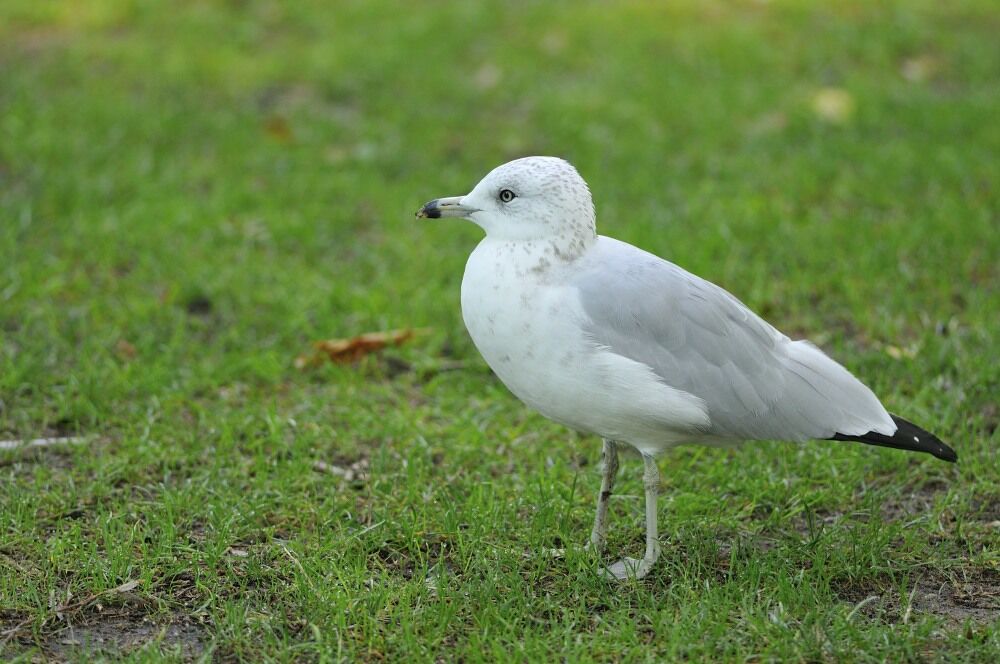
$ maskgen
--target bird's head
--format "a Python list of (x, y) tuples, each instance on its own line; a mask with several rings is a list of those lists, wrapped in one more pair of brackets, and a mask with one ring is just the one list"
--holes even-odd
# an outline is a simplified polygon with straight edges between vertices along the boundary
[(491, 171), (467, 195), (435, 199), (424, 205), (417, 213), (418, 218), (455, 217), (469, 219), (484, 229), (491, 238), (510, 241), (578, 237), (589, 239), (595, 238), (595, 211), (588, 185), (571, 164), (561, 158), (536, 156), (518, 159), (504, 164)]

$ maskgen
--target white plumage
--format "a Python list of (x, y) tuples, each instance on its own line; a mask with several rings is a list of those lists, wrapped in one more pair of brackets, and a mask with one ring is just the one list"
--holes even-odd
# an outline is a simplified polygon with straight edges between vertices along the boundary
[(515, 395), (550, 419), (605, 438), (605, 470), (591, 544), (603, 548), (607, 504), (617, 468), (617, 443), (626, 443), (638, 449), (645, 461), (647, 549), (643, 560), (624, 559), (609, 568), (611, 576), (646, 575), (656, 558), (656, 455), (680, 443), (724, 445), (755, 439), (844, 439), (929, 452), (950, 461), (955, 453), (930, 434), (888, 413), (870, 389), (809, 342), (790, 340), (726, 291), (648, 252), (596, 233), (596, 216), (588, 187), (570, 163), (551, 157), (529, 157), (502, 165), (486, 176), (468, 195), (431, 201), (418, 214), (425, 217), (464, 217), (480, 225), (488, 234), (468, 259), (461, 292), (463, 318), (474, 343), (496, 374)]

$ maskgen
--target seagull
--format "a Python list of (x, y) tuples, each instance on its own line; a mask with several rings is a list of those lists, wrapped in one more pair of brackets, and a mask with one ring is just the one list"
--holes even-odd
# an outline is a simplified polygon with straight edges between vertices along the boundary
[(417, 218), (463, 218), (479, 225), (486, 233), (467, 261), (461, 288), (461, 312), (472, 341), (493, 371), (516, 397), (551, 420), (603, 439), (603, 474), (588, 548), (603, 554), (606, 539), (608, 505), (619, 466), (618, 451), (626, 443), (640, 453), (644, 466), (646, 540), (643, 559), (624, 558), (600, 571), (612, 579), (644, 578), (660, 555), (657, 530), (658, 456), (679, 444), (729, 446), (752, 440), (806, 441), (812, 439), (856, 442), (930, 454), (955, 463), (958, 455), (936, 436), (889, 412), (866, 385), (808, 341), (790, 339), (722, 288), (640, 248), (596, 233), (596, 211), (586, 182), (569, 162), (556, 157), (525, 157), (496, 167), (466, 195), (431, 200), (418, 211)]

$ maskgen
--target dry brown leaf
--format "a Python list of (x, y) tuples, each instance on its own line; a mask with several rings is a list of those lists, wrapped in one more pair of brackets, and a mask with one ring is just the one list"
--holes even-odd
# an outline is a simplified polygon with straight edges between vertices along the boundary
[(427, 329), (416, 329), (408, 328), (406, 329), (367, 333), (348, 339), (331, 339), (314, 342), (314, 350), (311, 354), (299, 356), (295, 361), (295, 366), (300, 369), (311, 368), (319, 365), (325, 359), (335, 363), (346, 364), (356, 362), (365, 356), (376, 352), (388, 346), (398, 346), (408, 341), (418, 334), (427, 333)]
[(137, 348), (131, 343), (124, 339), (120, 339), (115, 346), (115, 351), (119, 358), (125, 360), (134, 359), (137, 354)]
[(275, 115), (268, 118), (264, 124), (264, 130), (270, 137), (279, 142), (286, 143), (292, 140), (293, 134), (290, 124), (284, 117)]

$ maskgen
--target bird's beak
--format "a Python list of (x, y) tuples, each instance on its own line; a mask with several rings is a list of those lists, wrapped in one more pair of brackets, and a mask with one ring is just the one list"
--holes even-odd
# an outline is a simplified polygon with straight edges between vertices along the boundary
[(425, 204), (416, 214), (417, 218), (468, 218), (469, 215), (480, 210), (462, 204), (463, 196), (452, 197), (435, 199)]

